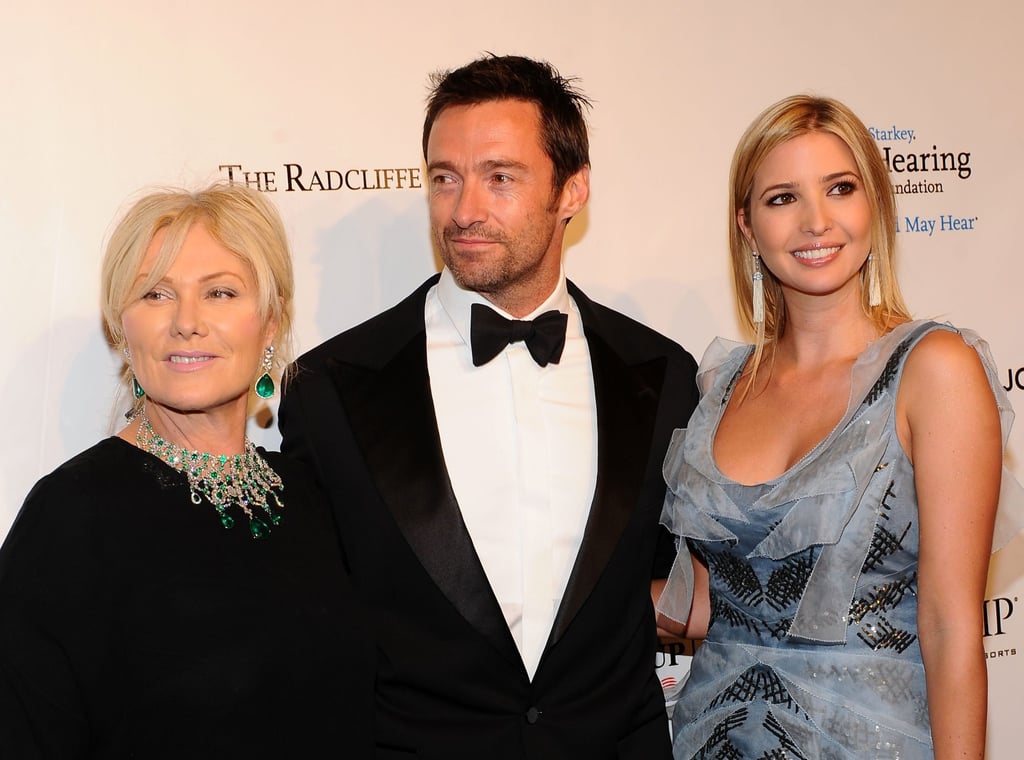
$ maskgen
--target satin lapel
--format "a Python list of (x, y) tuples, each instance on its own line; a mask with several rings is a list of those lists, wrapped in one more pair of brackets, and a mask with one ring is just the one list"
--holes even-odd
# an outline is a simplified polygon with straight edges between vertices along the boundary
[(548, 641), (549, 648), (561, 637), (595, 587), (636, 507), (642, 492), (666, 364), (663, 356), (635, 366), (626, 365), (601, 336), (587, 331), (594, 378), (598, 434), (598, 460), (596, 488), (583, 539)]
[(381, 496), (405, 538), (428, 574), (456, 609), (506, 658), (521, 663), (519, 654), (468, 533), (453, 492), (443, 459), (426, 368), (426, 333), (422, 331), (380, 369), (331, 360), (330, 367), (353, 432)]

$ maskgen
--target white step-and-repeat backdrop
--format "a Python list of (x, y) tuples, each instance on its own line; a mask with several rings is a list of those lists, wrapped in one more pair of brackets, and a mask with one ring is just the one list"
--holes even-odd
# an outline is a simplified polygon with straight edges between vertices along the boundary
[[(764, 106), (794, 91), (827, 94), (846, 101), (869, 125), (889, 163), (899, 202), (902, 285), (914, 312), (975, 328), (990, 341), (1011, 399), (1024, 408), (1024, 341), (1019, 320), (1024, 258), (1020, 253), (1024, 167), (1024, 48), (1019, 43), (1024, 4), (930, 0), (844, 5), (806, 0), (718, 3), (675, 0), (523, 0), (510, 6), (454, 0), (445, 3), (278, 0), (99, 0), (91, 3), (1, 0), (0, 5), (0, 244), (2, 252), (0, 383), (5, 435), (0, 444), (0, 537), (5, 534), (32, 482), (109, 432), (122, 411), (112, 403), (120, 359), (104, 343), (97, 304), (99, 259), (111, 225), (143, 188), (234, 178), (269, 192), (286, 219), (297, 263), (297, 340), (302, 350), (396, 302), (437, 268), (429, 241), (419, 133), (429, 71), (461, 65), (487, 51), (547, 58), (592, 96), (593, 193), (589, 209), (571, 224), (567, 269), (588, 293), (676, 338), (698, 356), (714, 335), (740, 338), (734, 317), (726, 253), (726, 179), (732, 148), (745, 126)], [(1020, 689), (1024, 680), (1024, 539), (1019, 538), (994, 558), (985, 615), (991, 689), (990, 758), (1018, 758)], [(1011, 441), (1010, 468), (1024, 476), (1024, 417)], [(252, 426), (257, 441), (276, 448), (277, 431)]]

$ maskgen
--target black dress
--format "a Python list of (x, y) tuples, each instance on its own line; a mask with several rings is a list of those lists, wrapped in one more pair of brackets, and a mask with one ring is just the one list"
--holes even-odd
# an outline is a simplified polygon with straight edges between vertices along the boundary
[(141, 758), (372, 757), (374, 653), (345, 573), (332, 518), (297, 464), (277, 454), (263, 454), (284, 481), (282, 521), (264, 540), (252, 539), (245, 516), (236, 514), (236, 526), (226, 531), (210, 503), (192, 504), (186, 477), (120, 438), (108, 438), (64, 464), (32, 489), (0, 553), (0, 758)]

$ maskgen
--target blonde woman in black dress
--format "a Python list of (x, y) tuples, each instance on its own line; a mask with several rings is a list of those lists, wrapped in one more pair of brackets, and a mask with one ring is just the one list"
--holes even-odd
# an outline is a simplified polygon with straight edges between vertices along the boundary
[(256, 449), (244, 434), (250, 397), (273, 395), (288, 353), (293, 283), (288, 247), (280, 218), (264, 197), (243, 187), (216, 185), (199, 192), (159, 192), (140, 199), (114, 230), (103, 265), (101, 302), (110, 342), (125, 356), (132, 407), (127, 427), (64, 464), (33, 487), (0, 553), (0, 758), (370, 757), (374, 660), (348, 585), (332, 519), (299, 467), (283, 457)]

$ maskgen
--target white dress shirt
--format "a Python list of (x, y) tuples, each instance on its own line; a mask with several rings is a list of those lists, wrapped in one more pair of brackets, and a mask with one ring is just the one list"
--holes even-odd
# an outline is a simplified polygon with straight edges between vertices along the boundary
[(578, 309), (568, 293), (563, 272), (554, 292), (526, 320), (554, 308), (569, 315), (565, 348), (559, 363), (538, 367), (522, 341), (510, 345), (486, 366), (473, 367), (470, 343), (471, 304), (482, 303), (508, 318), (512, 318), (478, 294), (461, 289), (446, 268), (438, 284), (428, 292), (425, 304), (428, 373), (444, 459), (463, 518), (530, 677), (534, 676), (580, 546), (595, 489), (597, 464), (597, 425), (591, 360)]

